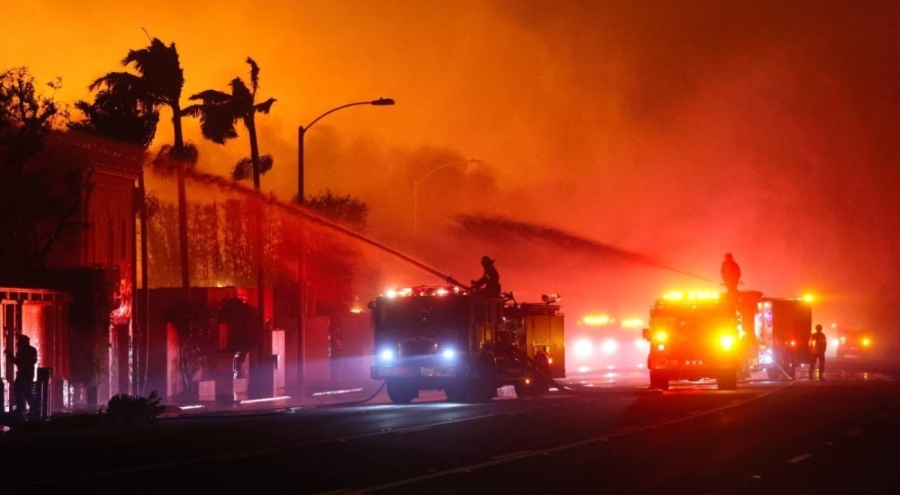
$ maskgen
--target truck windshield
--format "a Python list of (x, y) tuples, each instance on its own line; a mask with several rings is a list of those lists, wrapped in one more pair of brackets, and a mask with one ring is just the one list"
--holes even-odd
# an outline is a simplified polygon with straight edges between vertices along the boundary
[(676, 335), (687, 337), (699, 336), (717, 332), (734, 327), (733, 321), (718, 308), (711, 307), (702, 309), (698, 308), (676, 312), (668, 312), (668, 314), (655, 316), (651, 321), (654, 328), (664, 329)]
[(374, 314), (376, 330), (380, 333), (389, 333), (399, 336), (417, 334), (432, 334), (456, 331), (466, 329), (469, 323), (469, 313), (465, 307), (468, 301), (452, 296), (439, 296), (437, 297), (418, 297), (383, 299)]

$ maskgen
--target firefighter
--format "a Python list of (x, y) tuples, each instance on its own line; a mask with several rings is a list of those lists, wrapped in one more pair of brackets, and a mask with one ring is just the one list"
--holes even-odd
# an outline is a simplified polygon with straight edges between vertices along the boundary
[(8, 350), (6, 351), (8, 358), (17, 368), (17, 372), (14, 380), (15, 408), (15, 414), (24, 420), (26, 416), (26, 404), (30, 413), (33, 418), (37, 414), (32, 394), (32, 386), (35, 376), (35, 369), (38, 359), (37, 349), (30, 344), (30, 337), (23, 334), (19, 334), (16, 341), (17, 349), (15, 354)]
[(818, 323), (815, 327), (815, 332), (811, 335), (809, 343), (810, 356), (809, 380), (813, 380), (816, 365), (818, 361), (818, 380), (824, 381), (825, 355), (827, 344), (827, 340), (822, 330), (822, 325)]
[(495, 260), (483, 255), (481, 262), (484, 271), (481, 278), (477, 280), (472, 280), (472, 289), (474, 289), (476, 294), (491, 297), (499, 297), (501, 288), (500, 283), (500, 277), (498, 272), (494, 265)]
[(726, 253), (720, 271), (728, 293), (733, 294), (737, 292), (737, 289), (741, 275), (741, 270), (739, 266), (735, 261), (731, 253)]

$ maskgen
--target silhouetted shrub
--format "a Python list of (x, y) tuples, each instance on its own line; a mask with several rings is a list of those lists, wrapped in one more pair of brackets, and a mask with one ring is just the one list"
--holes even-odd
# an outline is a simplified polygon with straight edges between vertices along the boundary
[(153, 390), (148, 397), (144, 397), (126, 394), (118, 394), (112, 397), (108, 402), (107, 407), (104, 413), (108, 420), (109, 424), (117, 424), (115, 425), (149, 423), (155, 421), (158, 416), (164, 411), (165, 407), (159, 404), (161, 400), (156, 390)]

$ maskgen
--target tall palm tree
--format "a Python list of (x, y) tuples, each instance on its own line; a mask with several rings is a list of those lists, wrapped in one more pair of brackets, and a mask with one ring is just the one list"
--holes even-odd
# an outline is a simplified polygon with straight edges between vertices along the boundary
[[(259, 156), (255, 119), (256, 112), (268, 114), (272, 105), (276, 101), (273, 97), (260, 103), (254, 102), (259, 85), (259, 67), (253, 59), (248, 57), (246, 61), (250, 66), (250, 87), (239, 76), (230, 82), (231, 93), (209, 89), (191, 96), (189, 100), (201, 100), (200, 104), (193, 105), (184, 109), (183, 114), (200, 118), (201, 130), (204, 137), (220, 144), (238, 136), (235, 125), (240, 119), (248, 132), (251, 156), (238, 162), (232, 172), (233, 179), (239, 180), (248, 176), (248, 167), (253, 179), (254, 189), (260, 190), (260, 175), (271, 169), (273, 161), (270, 155)], [(257, 307), (261, 321), (261, 328), (266, 328), (265, 313), (262, 212), (258, 211), (259, 221), (254, 222), (256, 238), (257, 282)], [(255, 396), (265, 395), (261, 381), (261, 374), (256, 373), (250, 392)], [(263, 333), (254, 354), (258, 363), (263, 351), (271, 351)]]
[(184, 173), (186, 167), (193, 167), (196, 163), (198, 155), (196, 148), (192, 145), (184, 142), (181, 122), (182, 112), (180, 105), (181, 94), (184, 83), (183, 71), (180, 65), (178, 54), (174, 42), (167, 46), (157, 38), (152, 38), (149, 46), (136, 50), (130, 50), (121, 63), (126, 67), (132, 64), (137, 74), (126, 72), (110, 72), (94, 81), (89, 87), (92, 91), (103, 87), (110, 92), (120, 94), (140, 94), (156, 108), (164, 106), (171, 108), (174, 133), (174, 144), (170, 146), (163, 146), (153, 163), (161, 170), (175, 170), (177, 174), (179, 221), (179, 232), (181, 256), (182, 284), (186, 291), (190, 286), (187, 229), (187, 212)]
[(246, 61), (250, 66), (250, 87), (239, 77), (230, 81), (231, 94), (211, 89), (192, 95), (188, 100), (199, 100), (203, 103), (190, 106), (182, 110), (185, 115), (200, 118), (202, 135), (220, 145), (238, 136), (235, 125), (240, 119), (247, 130), (250, 142), (250, 160), (243, 159), (236, 164), (231, 174), (237, 181), (252, 175), (255, 190), (260, 188), (260, 175), (271, 169), (273, 161), (270, 155), (259, 156), (255, 119), (256, 113), (268, 114), (275, 99), (270, 98), (260, 103), (254, 102), (259, 85), (259, 67), (253, 59), (248, 57)]

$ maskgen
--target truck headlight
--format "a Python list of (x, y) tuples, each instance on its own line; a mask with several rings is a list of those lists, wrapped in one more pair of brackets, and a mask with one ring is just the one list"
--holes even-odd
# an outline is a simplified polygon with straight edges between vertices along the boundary
[(721, 336), (719, 343), (725, 351), (730, 350), (734, 346), (735, 342), (735, 337), (732, 335), (725, 335)]
[(395, 356), (394, 351), (390, 349), (384, 349), (379, 353), (379, 357), (382, 361), (386, 361), (388, 362), (393, 360)]
[(455, 350), (451, 348), (446, 348), (448, 349), (444, 349), (441, 353), (441, 356), (446, 360), (454, 360), (456, 357), (456, 352)]

